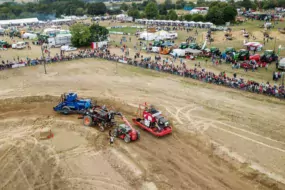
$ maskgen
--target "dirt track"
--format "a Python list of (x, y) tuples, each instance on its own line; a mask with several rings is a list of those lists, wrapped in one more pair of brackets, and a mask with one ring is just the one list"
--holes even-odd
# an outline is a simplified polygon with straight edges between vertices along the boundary
[[(116, 188), (121, 189), (138, 189), (142, 187), (165, 189), (251, 189), (257, 188), (264, 189), (285, 188), (280, 184), (276, 184), (248, 169), (252, 165), (263, 172), (272, 171), (274, 177), (282, 181), (285, 174), (284, 158), (285, 154), (284, 131), (284, 123), (279, 119), (283, 117), (284, 103), (278, 100), (219, 87), (147, 71), (132, 67), (119, 65), (119, 74), (114, 75), (115, 64), (104, 61), (85, 60), (78, 62), (66, 63), (48, 66), (48, 75), (42, 75), (43, 67), (27, 68), (0, 72), (1, 99), (30, 96), (40, 96), (30, 98), (5, 100), (1, 101), (0, 128), (1, 132), (0, 147), (1, 184), (0, 188), (7, 189), (16, 189), (21, 187), (39, 189), (70, 189), (91, 188), (100, 187), (104, 189)], [(107, 99), (112, 102), (126, 114), (133, 115), (135, 104), (147, 101), (160, 107), (174, 122), (174, 130), (173, 135), (161, 139), (157, 139), (143, 131), (141, 141), (127, 145), (117, 140), (113, 149), (108, 147), (107, 134), (102, 135), (98, 130), (90, 128), (84, 128), (79, 120), (74, 116), (66, 117), (53, 113), (52, 107), (57, 101), (51, 97), (40, 97), (46, 95), (52, 95), (57, 96), (65, 91), (76, 91), (80, 95)], [(55, 132), (55, 137), (50, 141), (37, 141), (32, 135), (34, 130), (49, 125)], [(227, 152), (246, 163), (242, 166), (230, 164), (214, 156), (212, 152), (223, 153)], [(211, 140), (219, 144), (215, 146), (209, 145)], [(51, 159), (35, 159), (39, 157)], [(15, 159), (10, 159), (15, 155)]]

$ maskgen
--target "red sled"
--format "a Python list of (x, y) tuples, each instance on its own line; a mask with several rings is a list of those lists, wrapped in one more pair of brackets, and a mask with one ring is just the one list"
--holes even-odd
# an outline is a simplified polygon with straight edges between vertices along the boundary
[[(138, 117), (136, 118), (132, 118), (133, 122), (141, 128), (149, 132), (158, 137), (161, 137), (166, 135), (172, 133), (172, 128), (169, 124), (169, 122), (166, 118), (162, 116), (161, 112), (157, 110), (152, 106), (148, 107), (146, 103), (143, 105), (139, 105), (137, 116), (138, 114)], [(143, 119), (139, 118), (139, 114), (140, 115), (142, 115)]]

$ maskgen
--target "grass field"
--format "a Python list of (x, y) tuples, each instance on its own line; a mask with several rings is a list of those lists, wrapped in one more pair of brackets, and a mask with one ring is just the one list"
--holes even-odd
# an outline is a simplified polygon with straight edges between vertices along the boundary
[(129, 27), (126, 27), (122, 28), (113, 28), (109, 29), (110, 33), (112, 30), (112, 32), (116, 32), (131, 33), (129, 34), (134, 35), (139, 29), (140, 31), (140, 29)]
[[(237, 49), (237, 50), (243, 48), (244, 37), (241, 34), (241, 29), (245, 28), (249, 33), (254, 35), (258, 39), (254, 40), (250, 39), (249, 41), (255, 41), (263, 43), (263, 36), (262, 29), (258, 27), (264, 22), (256, 21), (249, 21), (245, 23), (240, 25), (230, 26), (233, 30), (233, 40), (229, 41), (224, 40), (224, 31), (218, 31), (213, 33), (214, 40), (211, 44), (207, 44), (207, 48), (213, 46), (218, 47), (222, 52), (227, 47), (233, 47)], [(207, 65), (205, 59), (201, 58), (194, 61), (190, 60), (187, 60), (186, 63), (190, 68), (194, 68), (195, 63), (200, 62), (202, 68), (218, 73), (224, 71), (231, 77), (235, 72), (238, 77), (242, 77), (242, 78), (264, 82), (270, 81), (272, 84), (272, 72), (276, 70), (275, 67), (275, 63), (273, 63), (269, 66), (268, 70), (261, 68), (254, 72), (251, 71), (245, 72), (244, 69), (232, 69), (230, 64), (223, 63), (222, 65), (215, 66), (210, 63), (209, 58)], [(282, 28), (285, 27), (285, 23), (283, 22), (275, 26), (275, 28), (268, 32), (274, 39), (276, 36), (276, 43), (275, 40), (270, 40), (265, 45), (263, 49), (274, 49), (274, 44), (277, 51), (278, 46), (285, 44), (285, 35), (278, 32), (278, 28)], [(195, 36), (195, 30), (188, 33), (182, 29), (178, 31), (178, 39), (174, 41), (177, 46), (182, 42), (189, 36)], [(196, 36), (197, 43), (202, 44), (204, 40), (206, 33), (206, 29), (198, 29), (198, 36)], [(133, 36), (131, 36), (132, 40), (131, 42), (128, 41), (124, 43), (131, 49), (131, 56), (134, 54), (135, 50), (133, 49), (135, 44), (138, 44), (139, 41)], [(120, 45), (120, 40), (123, 35), (111, 35), (112, 45)], [(127, 31), (133, 34), (130, 28), (124, 28), (119, 31)], [(144, 56), (150, 56), (154, 58), (155, 54), (147, 54), (144, 52)], [(119, 26), (121, 23), (111, 23), (111, 26)], [(281, 51), (280, 56), (285, 56), (285, 51)], [(257, 53), (261, 54), (264, 52), (259, 52)], [(281, 83), (280, 79), (277, 83)], [(147, 43), (146, 40), (142, 42)], [(167, 57), (166, 55), (161, 57)], [(106, 23), (103, 24), (106, 25)]]

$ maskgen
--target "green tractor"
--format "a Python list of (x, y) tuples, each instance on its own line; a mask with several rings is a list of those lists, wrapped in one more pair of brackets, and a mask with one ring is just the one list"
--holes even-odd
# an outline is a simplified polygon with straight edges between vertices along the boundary
[(7, 42), (2, 40), (0, 40), (0, 47), (3, 48), (10, 48), (11, 46), (12, 45)]
[(234, 59), (237, 60), (249, 60), (250, 54), (248, 50), (244, 49), (240, 49), (234, 56)]
[(155, 47), (159, 47), (165, 42), (161, 40), (159, 41), (154, 41), (152, 46)]
[(9, 33), (10, 37), (19, 37), (20, 38), (21, 37), (21, 33), (17, 30), (14, 30), (10, 31), (10, 35)]
[(219, 49), (220, 48), (215, 47), (211, 47), (210, 50), (211, 54), (220, 55), (221, 53)]
[(278, 60), (278, 55), (276, 54), (275, 53), (273, 50), (265, 50), (263, 55), (261, 57), (261, 61), (263, 62), (270, 63), (274, 61)]
[(188, 47), (192, 49), (196, 49), (199, 50), (202, 48), (196, 43), (190, 43)]
[(212, 48), (207, 48), (203, 50), (202, 51), (202, 56), (209, 57), (211, 57), (213, 55), (217, 55), (217, 56), (221, 55), (221, 53), (219, 49), (215, 47), (210, 47)]
[(227, 54), (231, 53), (235, 53), (236, 52), (235, 48), (231, 47), (227, 47), (224, 53)]
[(184, 42), (182, 42), (179, 47), (179, 49), (184, 49), (188, 48), (189, 44), (188, 46), (188, 43)]

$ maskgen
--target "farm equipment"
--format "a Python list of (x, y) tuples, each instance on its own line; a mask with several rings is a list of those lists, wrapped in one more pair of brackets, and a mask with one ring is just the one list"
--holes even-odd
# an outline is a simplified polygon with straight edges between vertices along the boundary
[(108, 111), (105, 106), (99, 107), (101, 106), (95, 106), (86, 110), (85, 111), (81, 117), (78, 117), (78, 119), (83, 119), (83, 122), (84, 126), (99, 126), (100, 131), (104, 131), (106, 127), (107, 128), (110, 128), (114, 126), (116, 126), (115, 115), (122, 115), (118, 112), (116, 112), (112, 110)]
[(227, 47), (224, 53), (227, 54), (236, 52), (236, 50), (235, 49), (231, 47)]
[(184, 49), (188, 48), (188, 43), (184, 42), (182, 42), (179, 47), (179, 49)]
[(80, 99), (78, 98), (76, 93), (65, 93), (61, 95), (61, 96), (59, 104), (57, 106), (53, 107), (54, 111), (65, 114), (65, 115), (73, 113), (84, 113), (84, 111), (92, 106), (91, 99)]
[(7, 42), (2, 40), (0, 40), (0, 47), (5, 48), (10, 48), (11, 46), (12, 45)]
[(213, 55), (217, 55), (218, 57), (221, 53), (219, 49), (215, 47), (210, 47), (212, 48), (207, 48), (203, 50), (202, 51), (202, 56), (207, 57), (211, 57)]
[(261, 57), (261, 61), (263, 61), (269, 63), (270, 63), (277, 60), (278, 58), (278, 57), (273, 50), (265, 50), (263, 55)]
[(196, 43), (190, 43), (188, 47), (188, 48), (200, 50), (202, 48)]
[[(133, 122), (140, 127), (145, 130), (149, 132), (158, 137), (164, 136), (171, 133), (172, 132), (172, 128), (170, 125), (168, 120), (162, 116), (161, 112), (157, 110), (152, 106), (148, 107), (147, 103), (146, 103), (143, 105), (140, 104), (138, 109), (137, 118), (133, 118)], [(140, 115), (144, 118), (140, 118), (139, 116)]]
[(154, 41), (152, 45), (154, 47), (159, 47), (165, 42), (161, 40), (159, 41)]
[(164, 47), (163, 49), (162, 47), (159, 53), (163, 55), (166, 55), (170, 53), (172, 49), (173, 48), (168, 47)]
[(120, 115), (122, 120), (123, 120), (125, 124), (121, 124), (116, 128), (114, 129), (113, 134), (114, 136), (124, 140), (127, 144), (128, 143), (131, 141), (135, 141), (139, 139), (140, 139), (140, 135), (139, 131), (135, 130), (125, 117), (121, 114)]
[(285, 28), (279, 28), (278, 30), (281, 34), (285, 34)]
[(234, 56), (234, 59), (237, 60), (249, 60), (249, 58), (250, 54), (248, 50), (244, 49), (240, 49)]

